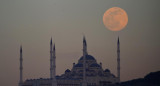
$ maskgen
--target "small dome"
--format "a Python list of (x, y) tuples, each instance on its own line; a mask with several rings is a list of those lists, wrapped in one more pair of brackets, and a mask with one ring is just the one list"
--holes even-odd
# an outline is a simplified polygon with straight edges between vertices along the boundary
[[(86, 60), (95, 60), (95, 58), (94, 57), (90, 55), (86, 55)], [(82, 60), (83, 60), (83, 56), (79, 59)]]
[(96, 63), (94, 63), (89, 66), (91, 67), (100, 67), (100, 65)]
[(105, 69), (104, 73), (105, 72), (110, 72), (110, 70), (109, 69)]
[(66, 73), (71, 72), (68, 68), (65, 72)]

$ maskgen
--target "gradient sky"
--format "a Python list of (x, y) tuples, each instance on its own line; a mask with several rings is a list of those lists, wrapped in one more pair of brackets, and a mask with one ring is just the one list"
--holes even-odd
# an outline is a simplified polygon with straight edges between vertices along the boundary
[[(121, 80), (124, 81), (143, 77), (148, 73), (160, 70), (160, 25), (160, 4), (159, 6), (160, 0), (0, 0), (0, 86), (17, 86), (19, 79), (19, 50), (21, 43), (23, 48), (23, 54), (24, 80), (28, 79), (41, 78), (39, 77), (45, 78), (49, 77), (49, 63), (50, 65), (49, 56), (49, 44), (52, 35), (53, 40), (56, 44), (56, 48), (57, 74), (59, 75), (63, 73), (67, 68), (71, 70), (74, 61), (76, 64), (78, 60), (82, 55), (82, 42), (83, 34), (85, 34), (87, 42), (88, 48), (88, 53), (92, 55), (96, 58), (98, 63), (102, 62), (103, 69), (109, 68), (112, 73), (116, 75), (117, 59), (116, 55), (117, 39), (118, 35), (120, 37), (121, 57)], [(122, 31), (116, 32), (111, 31), (105, 28), (102, 21), (104, 11), (112, 7), (119, 7), (125, 10), (128, 14), (128, 25)]]

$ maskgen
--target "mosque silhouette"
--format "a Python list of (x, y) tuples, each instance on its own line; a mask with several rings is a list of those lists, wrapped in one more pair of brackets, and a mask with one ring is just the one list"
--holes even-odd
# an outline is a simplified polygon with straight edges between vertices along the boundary
[(84, 35), (83, 40), (83, 55), (78, 61), (78, 63), (73, 63), (73, 66), (71, 70), (67, 69), (66, 71), (65, 69), (65, 73), (59, 76), (56, 76), (56, 51), (55, 44), (52, 43), (52, 39), (51, 37), (50, 46), (50, 78), (29, 79), (23, 81), (23, 67), (22, 50), (22, 45), (20, 48), (20, 75), (19, 86), (105, 86), (112, 85), (118, 83), (120, 83), (120, 45), (119, 38), (118, 36), (117, 47), (117, 76), (111, 73), (109, 69), (105, 69), (105, 71), (102, 67), (102, 63), (97, 63), (96, 59), (92, 55), (88, 54), (87, 49), (87, 43)]

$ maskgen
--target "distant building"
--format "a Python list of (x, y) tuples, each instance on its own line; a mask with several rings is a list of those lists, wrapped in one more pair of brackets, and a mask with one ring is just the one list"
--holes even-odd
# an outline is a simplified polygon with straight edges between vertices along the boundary
[[(28, 79), (23, 82), (20, 79), (20, 83), (19, 86), (106, 86), (112, 84), (118, 83), (119, 82), (119, 78), (112, 74), (109, 69), (105, 69), (105, 71), (102, 67), (102, 63), (97, 63), (96, 59), (91, 55), (90, 56), (87, 52), (87, 45), (85, 37), (83, 39), (83, 54), (78, 61), (78, 63), (73, 63), (73, 66), (71, 70), (69, 69), (65, 70), (65, 73), (59, 76), (55, 76), (56, 67), (55, 62), (56, 62), (55, 57), (56, 59), (55, 50), (55, 46), (56, 45), (52, 46), (52, 40), (51, 38), (50, 47), (50, 64), (51, 62), (50, 69), (50, 78), (46, 78), (32, 79)], [(22, 46), (20, 52), (21, 57), (20, 57), (22, 60)], [(20, 78), (21, 79), (22, 79), (22, 68), (20, 68), (21, 73)], [(22, 67), (22, 63), (20, 59), (21, 66), (20, 64), (20, 67)]]

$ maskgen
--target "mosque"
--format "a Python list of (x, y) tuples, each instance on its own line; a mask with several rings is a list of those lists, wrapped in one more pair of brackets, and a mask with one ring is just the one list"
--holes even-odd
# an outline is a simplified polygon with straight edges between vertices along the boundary
[(107, 86), (121, 82), (120, 81), (120, 47), (119, 38), (118, 36), (117, 49), (117, 77), (113, 74), (111, 73), (109, 69), (105, 69), (105, 71), (102, 67), (102, 63), (97, 63), (96, 59), (91, 55), (87, 53), (87, 45), (85, 37), (83, 37), (83, 56), (79, 58), (78, 63), (73, 63), (73, 65), (72, 69), (68, 70), (70, 69), (65, 70), (65, 73), (59, 76), (56, 76), (56, 53), (55, 44), (52, 44), (52, 40), (51, 38), (50, 45), (50, 78), (29, 79), (23, 81), (23, 66), (22, 61), (23, 63), (22, 56), (22, 45), (20, 48), (20, 75), (19, 86)]

